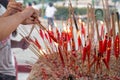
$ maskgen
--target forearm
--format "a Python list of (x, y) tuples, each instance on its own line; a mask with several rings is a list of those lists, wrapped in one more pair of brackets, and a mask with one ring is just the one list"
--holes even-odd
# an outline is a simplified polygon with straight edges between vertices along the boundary
[(4, 17), (9, 16), (7, 12), (7, 11), (1, 16)]
[(25, 19), (22, 13), (20, 12), (17, 13), (11, 16), (5, 17), (1, 17), (0, 20), (0, 41), (4, 39), (12, 33), (17, 27), (22, 21), (23, 23), (24, 18)]

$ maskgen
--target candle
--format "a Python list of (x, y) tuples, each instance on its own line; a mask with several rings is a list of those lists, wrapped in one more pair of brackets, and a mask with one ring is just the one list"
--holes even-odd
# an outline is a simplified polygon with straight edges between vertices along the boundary
[(110, 60), (111, 47), (111, 41), (112, 43), (111, 38), (109, 38), (107, 45), (107, 57), (106, 58), (108, 64)]
[(119, 56), (119, 38), (118, 33), (117, 35), (114, 42), (114, 53), (117, 60)]
[(107, 37), (108, 37), (106, 32), (105, 38), (103, 42), (103, 52), (106, 52), (107, 46)]
[(44, 34), (41, 28), (39, 31), (39, 33), (40, 35), (43, 40), (44, 40)]
[(103, 54), (103, 42), (102, 38), (99, 42), (99, 53), (102, 54)]
[(40, 50), (41, 48), (41, 46), (36, 38), (35, 39), (35, 44)]
[(78, 35), (77, 39), (78, 37), (77, 41), (78, 39), (78, 47), (79, 49), (82, 43), (81, 42), (80, 33), (76, 34)]
[(86, 53), (87, 49), (86, 46), (86, 42), (85, 45), (83, 48), (82, 57), (82, 61), (84, 65), (84, 61), (86, 60)]
[[(57, 43), (58, 41), (54, 36), (54, 35), (53, 31), (47, 31), (49, 35), (50, 38), (48, 39), (51, 39), (55, 42)], [(51, 40), (50, 41), (51, 43)]]

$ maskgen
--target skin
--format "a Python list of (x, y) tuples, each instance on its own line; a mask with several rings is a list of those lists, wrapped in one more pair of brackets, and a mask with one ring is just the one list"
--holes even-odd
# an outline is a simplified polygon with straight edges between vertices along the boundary
[(15, 5), (15, 2), (11, 2), (8, 4), (7, 11), (6, 10), (5, 14), (3, 14), (0, 18), (0, 41), (4, 40), (4, 39), (10, 35), (18, 26), (18, 25), (22, 23), (27, 24), (34, 24), (38, 23), (38, 15), (36, 11), (37, 10), (35, 10), (31, 7), (25, 8), (23, 11), (22, 9), (21, 5), (22, 6), (20, 3), (16, 3)]

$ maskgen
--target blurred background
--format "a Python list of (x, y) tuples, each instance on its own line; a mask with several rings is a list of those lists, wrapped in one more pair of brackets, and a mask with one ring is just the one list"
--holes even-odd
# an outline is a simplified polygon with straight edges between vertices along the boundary
[[(45, 13), (44, 15), (45, 9), (47, 6), (49, 2), (53, 2), (55, 7), (57, 8), (57, 11), (55, 15), (55, 19), (58, 20), (66, 20), (68, 18), (69, 8), (68, 10), (69, 4), (69, 0), (16, 0), (19, 2), (23, 3), (25, 7), (28, 6), (32, 6), (37, 9), (41, 11), (41, 17), (45, 18)], [(72, 4), (72, 5), (75, 9), (74, 10), (76, 15), (82, 17), (80, 18), (86, 19), (87, 5), (88, 3), (92, 3), (90, 4), (94, 5), (95, 9), (95, 12), (98, 18), (98, 19), (102, 20), (103, 19), (103, 15), (102, 8), (103, 10), (102, 0), (71, 0)], [(120, 7), (119, 9), (120, 0), (108, 0), (109, 4), (110, 11), (112, 12), (114, 10), (118, 11), (120, 14)]]

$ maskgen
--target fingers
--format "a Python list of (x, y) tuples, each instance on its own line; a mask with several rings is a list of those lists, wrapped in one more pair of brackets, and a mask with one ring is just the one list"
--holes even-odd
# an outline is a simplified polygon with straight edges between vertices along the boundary
[(18, 12), (21, 12), (22, 11), (22, 7), (12, 6), (7, 10), (15, 11), (14, 10)]
[(22, 12), (23, 16), (24, 14), (25, 20), (24, 19), (23, 24), (35, 24), (41, 21), (38, 20), (39, 15), (38, 11), (32, 8), (33, 7), (27, 7), (29, 8), (25, 8)]
[[(23, 49), (27, 49), (28, 48), (30, 44), (23, 38), (20, 42), (21, 44), (21, 48)], [(26, 36), (26, 38), (27, 38), (27, 37)]]
[(30, 17), (26, 19), (21, 23), (25, 25), (28, 24), (34, 24), (38, 23), (38, 21), (32, 17)]
[(18, 2), (9, 2), (7, 7), (14, 5), (18, 6), (22, 6), (22, 3)]
[(27, 7), (29, 8), (25, 8), (22, 12), (23, 16), (26, 18), (28, 18), (32, 16), (34, 12), (34, 9), (31, 7)]
[(16, 13), (22, 11), (22, 4), (20, 3), (13, 2), (9, 2), (8, 6), (7, 7), (7, 12), (6, 10), (5, 16), (8, 16)]
[(30, 18), (26, 19), (21, 23), (25, 25), (30, 24), (34, 24), (34, 20)]
[(39, 16), (39, 11), (34, 9), (31, 7), (26, 8), (24, 9), (22, 8), (22, 4), (20, 3), (13, 2), (9, 2), (8, 6), (7, 7), (7, 16), (10, 15), (15, 14), (13, 13), (21, 12), (23, 16), (24, 20), (25, 19), (22, 24), (34, 24), (39, 22), (38, 18)]
[(8, 11), (10, 9), (19, 10), (17, 11), (22, 11), (22, 4), (18, 2), (19, 3), (13, 2), (9, 2), (8, 6), (7, 7)]
[(37, 10), (35, 10), (32, 16), (35, 18), (38, 18), (39, 16), (39, 11)]

